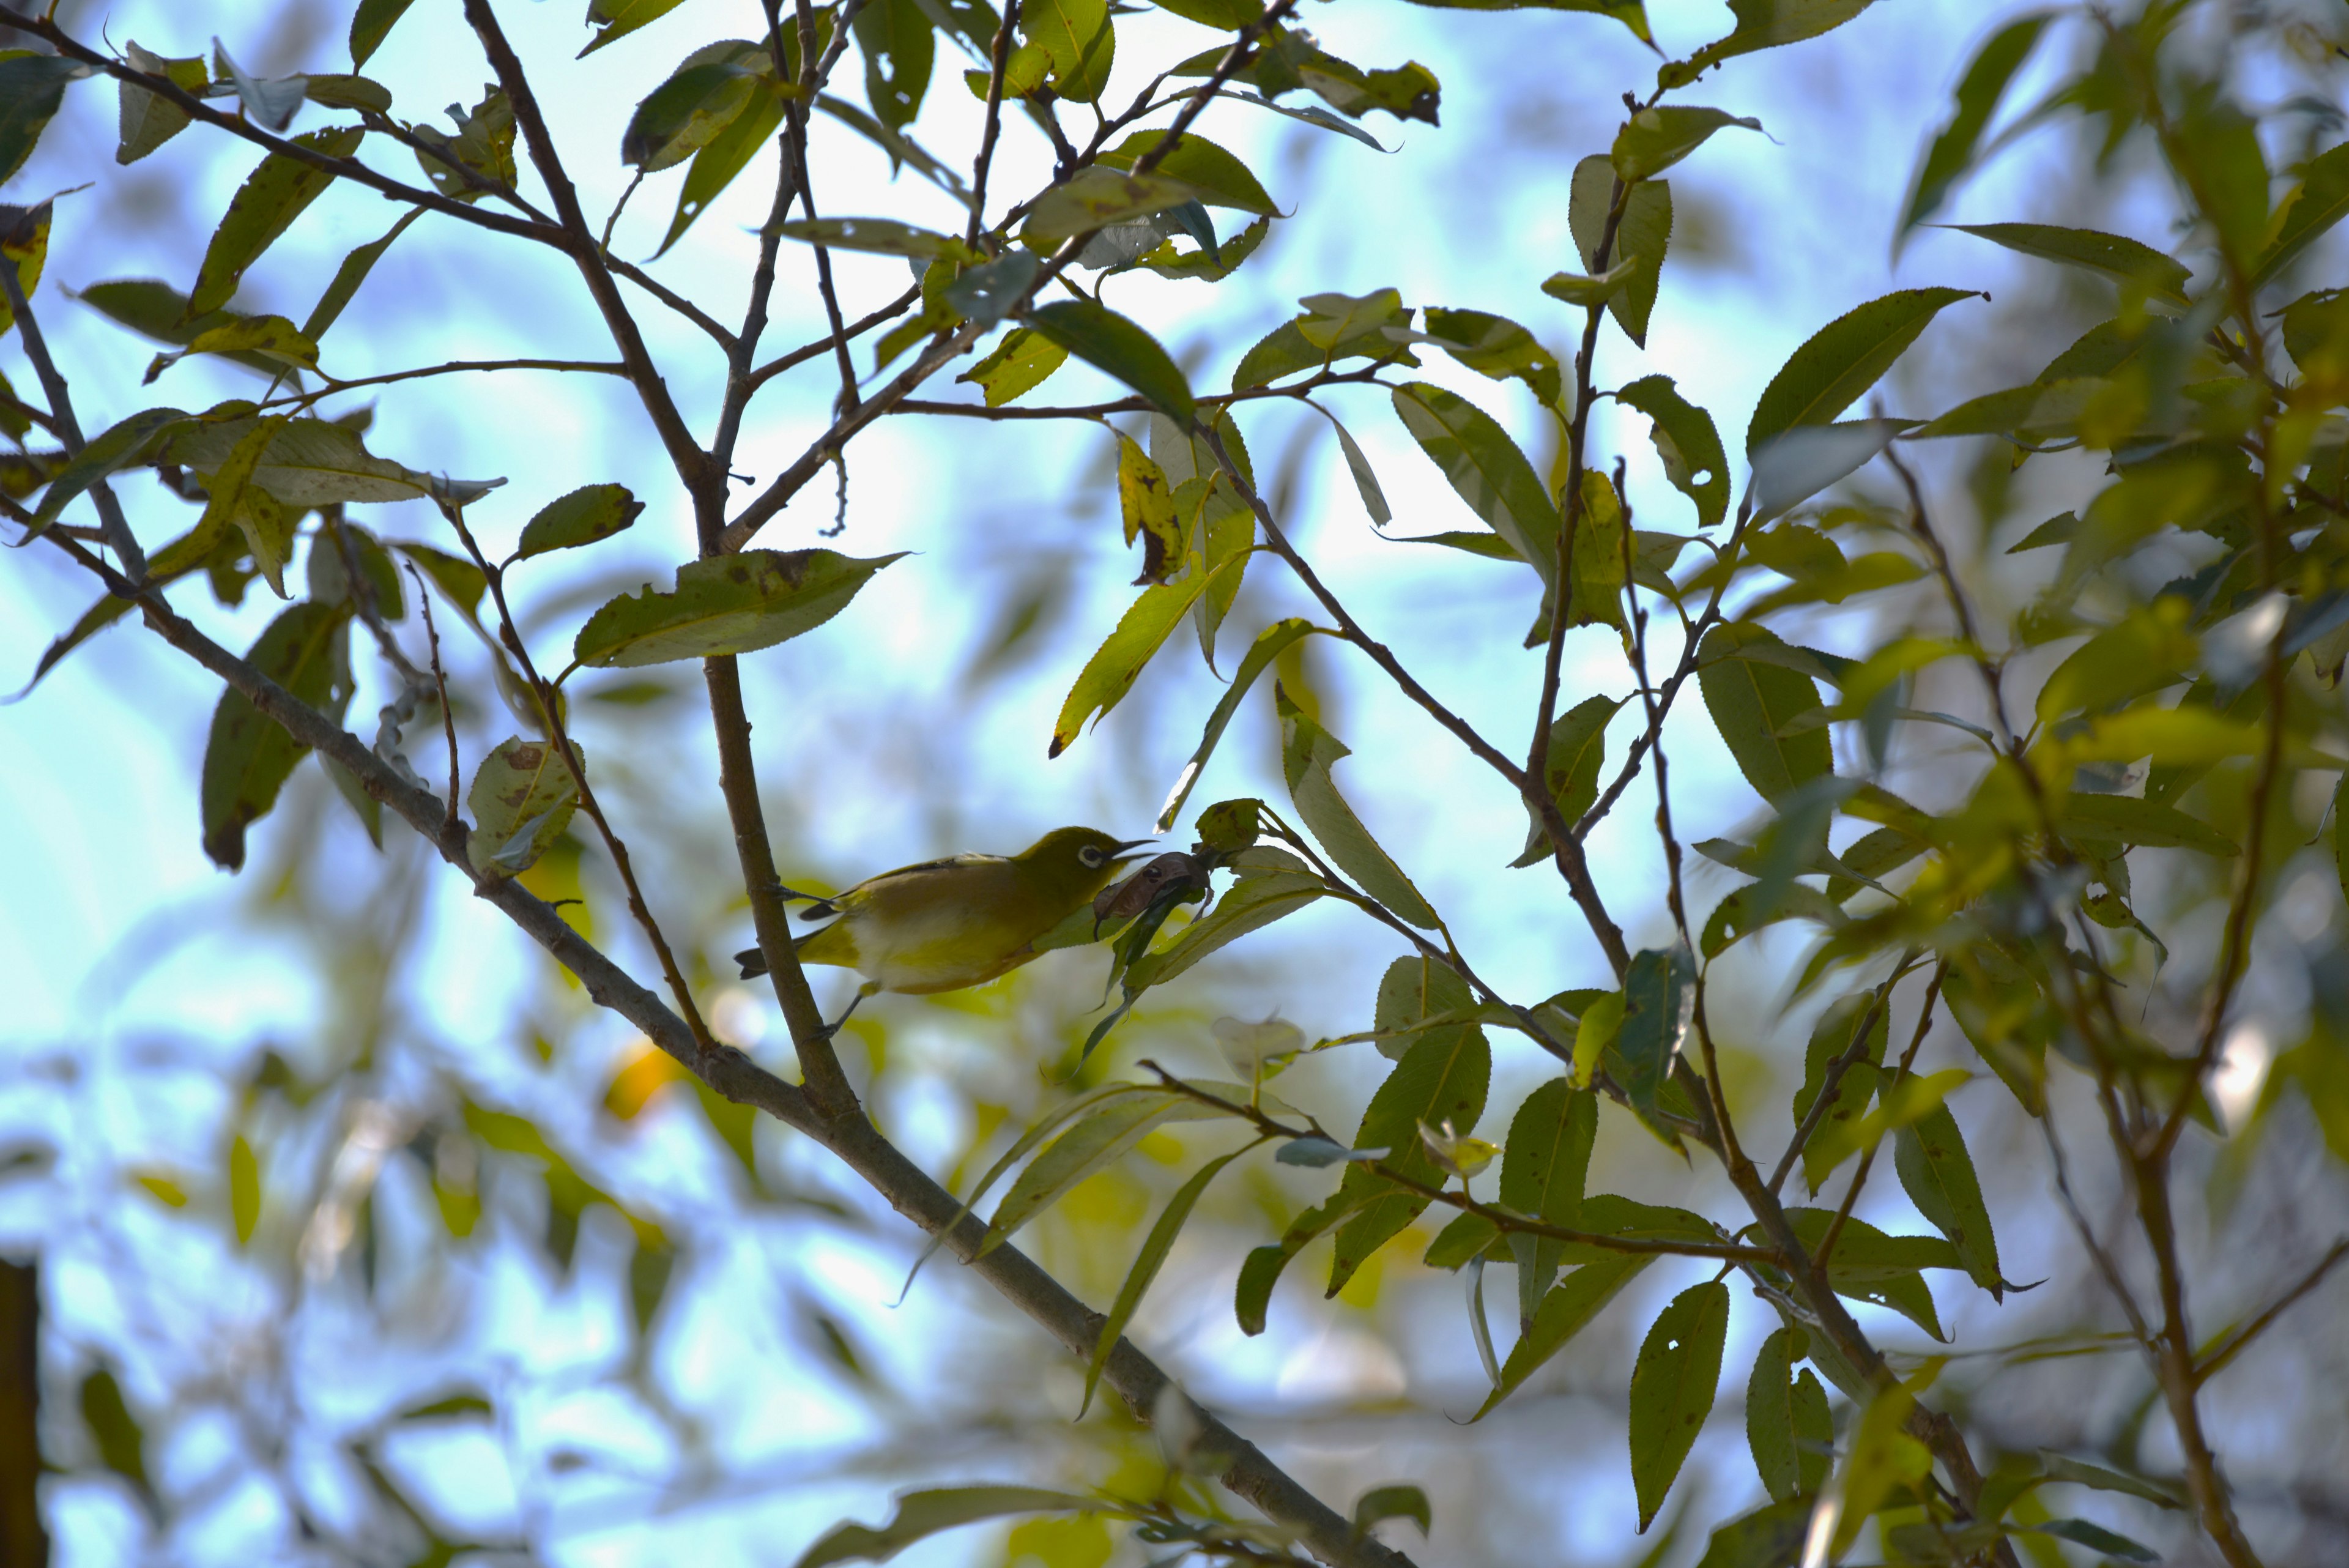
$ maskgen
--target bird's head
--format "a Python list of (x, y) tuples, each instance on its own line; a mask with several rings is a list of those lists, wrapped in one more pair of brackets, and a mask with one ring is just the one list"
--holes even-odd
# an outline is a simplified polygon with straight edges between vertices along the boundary
[(1070, 891), (1071, 902), (1081, 902), (1093, 897), (1128, 858), (1123, 853), (1151, 840), (1121, 841), (1100, 830), (1071, 826), (1049, 833), (1016, 858)]

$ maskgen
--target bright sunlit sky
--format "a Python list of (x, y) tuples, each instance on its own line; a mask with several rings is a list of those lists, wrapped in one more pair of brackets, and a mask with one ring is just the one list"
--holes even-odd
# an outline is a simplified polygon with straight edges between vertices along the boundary
[[(1130, 600), (1104, 436), (1095, 427), (887, 419), (851, 447), (847, 553), (911, 552), (820, 631), (747, 660), (762, 767), (801, 865), (836, 881), (952, 850), (1013, 851), (1063, 821), (1144, 833), (1220, 691), (1182, 629), (1119, 715), (1050, 762), (1044, 750), (1069, 680)], [(1565, 358), (1577, 316), (1538, 292), (1549, 273), (1579, 269), (1566, 223), (1572, 165), (1609, 140), (1624, 90), (1647, 91), (1657, 58), (1618, 26), (1589, 15), (1444, 12), (1352, 1), (1308, 8), (1326, 48), (1368, 67), (1421, 60), (1444, 82), (1443, 129), (1371, 119), (1391, 156), (1240, 104), (1218, 104), (1199, 129), (1242, 156), (1293, 219), (1224, 286), (1121, 277), (1107, 300), (1153, 327), (1204, 390), (1223, 388), (1238, 354), (1311, 293), (1399, 287), (1407, 305), (1485, 308), (1524, 321)], [(134, 1033), (142, 1021), (243, 1040), (311, 1012), (312, 984), (266, 950), (204, 935), (234, 886), (201, 854), (193, 786), (218, 684), (127, 621), (77, 654), (0, 722), (0, 1050)], [(1766, 134), (1726, 130), (1671, 172), (1677, 231), (1645, 354), (1603, 332), (1600, 385), (1661, 369), (1715, 416), (1734, 466), (1754, 396), (1795, 346), (1849, 306), (1899, 286), (2033, 287), (2018, 259), (1962, 235), (1923, 232), (1893, 264), (1889, 243), (1910, 171), (1963, 60), (2007, 3), (1889, 0), (1825, 41), (1740, 59), (1681, 99), (1760, 118)], [(523, 629), (551, 653), (603, 599), (667, 576), (692, 550), (689, 520), (657, 440), (620, 381), (515, 374), (418, 381), (379, 396), (369, 447), (417, 468), (508, 483), (469, 514), (494, 555), (538, 506), (581, 483), (619, 481), (650, 504), (623, 541), (520, 573)], [(96, 175), (98, 188), (61, 199), (36, 306), (92, 431), (157, 400), (193, 409), (253, 389), (242, 371), (192, 360), (140, 387), (153, 348), (66, 296), (100, 279), (159, 275), (186, 289), (202, 241), (254, 159), (193, 130), (130, 170), (114, 169), (115, 93), (81, 82), (8, 196), (22, 202)], [(1316, 651), (1333, 729), (1356, 753), (1336, 777), (1498, 987), (1526, 998), (1601, 981), (1605, 965), (1546, 868), (1485, 896), (1524, 837), (1522, 807), (1420, 713), (1380, 693), (1348, 654)], [(1322, 420), (1277, 411), (1243, 420), (1257, 471), (1334, 589), (1438, 693), (1508, 751), (1524, 745), (1539, 667), (1516, 642), (1537, 606), (1527, 574), (1373, 534)], [(344, 377), (459, 358), (612, 357), (610, 340), (567, 263), (430, 216), (391, 249), (326, 348)], [(625, 110), (702, 41), (758, 31), (748, 0), (693, 0), (633, 38), (578, 63), (580, 5), (504, 3), (498, 9), (539, 80), (587, 211), (599, 223), (626, 184), (615, 146)], [(107, 36), (173, 56), (199, 53), (214, 32), (249, 71), (343, 70), (347, 6), (122, 3), (105, 11)], [(1364, 1028), (1387, 941), (1361, 942), (1342, 911), (1312, 911), (1255, 940), (1278, 961), (1252, 971), (1261, 1001), (1313, 1029)], [(303, 317), (340, 257), (397, 215), (369, 193), (331, 190), (248, 275), (238, 307)], [(481, 98), (485, 71), (450, 0), (420, 0), (369, 67), (410, 116)], [(431, 1003), (453, 1019), (500, 1004), (516, 940), (447, 876), (429, 897)], [(737, 318), (771, 177), (757, 164), (653, 272), (723, 318)], [(1374, 389), (1326, 398), (1366, 448), (1404, 535), (1475, 525)], [(55, 553), (28, 548), (0, 562), (0, 685), (13, 689), (93, 592)], [(951, 202), (825, 119), (814, 152), (823, 210), (959, 228)], [(1893, 411), (1926, 417), (2036, 368), (1982, 366), (1961, 305), (1937, 323), (1886, 391)], [(1592, 843), (1598, 881), (1637, 946), (1663, 937), (1645, 779)], [(1675, 805), (1690, 839), (1733, 831), (1757, 804), (1700, 716), (1672, 732)], [(736, 467), (763, 484), (820, 431), (834, 387), (821, 361), (773, 384), (752, 410)], [(1011, 592), (1061, 573), (1081, 588), (979, 706), (966, 702), (965, 671)], [(1599, 462), (1622, 454), (1642, 527), (1685, 529), (1688, 505), (1664, 484), (1644, 424), (1600, 403), (1591, 422)], [(1257, 693), (1192, 800), (1282, 795), (1267, 691)], [(706, 338), (630, 291), (672, 391), (706, 431), (721, 368)], [(1267, 620), (1310, 607), (1277, 563), (1260, 557), (1223, 636), (1225, 672)], [(1958, 220), (2033, 219), (2027, 145), (1952, 203)], [(918, 136), (935, 151), (961, 147), (978, 114), (944, 44)], [(1431, 355), (1423, 374), (1492, 410), (1547, 463), (1527, 396)], [(771, 353), (823, 331), (807, 254), (786, 247)], [(716, 781), (706, 734), (688, 724), (676, 753), (631, 762), (707, 813)], [(279, 607), (261, 587), (226, 613), (191, 579), (178, 598), (226, 643), (244, 647)], [(677, 171), (648, 179), (617, 229), (621, 254), (649, 256), (674, 208)], [(1119, 21), (1127, 62), (1204, 48), (1206, 31), (1153, 11)], [(1652, 0), (1659, 43), (1677, 55), (1728, 29), (1725, 5)], [(1603, 628), (1570, 639), (1568, 699), (1630, 687)], [(852, 317), (905, 286), (902, 262), (835, 255)], [(1041, 143), (1012, 119), (992, 189), (1023, 194), (1050, 176)], [(833, 518), (828, 476), (766, 529), (761, 545), (803, 547)], [(137, 477), (120, 489), (150, 547), (188, 525), (186, 506)], [(354, 509), (378, 534), (448, 545), (437, 515), (418, 504)], [(1787, 947), (1754, 946), (1750, 1038), (1766, 1033)], [(1084, 402), (1123, 390), (1074, 363), (1025, 401)], [(168, 966), (121, 971), (119, 954), (193, 933)], [(822, 1446), (836, 1434), (820, 1412), (761, 1440)], [(351, 711), (363, 734), (385, 692), (367, 683)], [(1811, 639), (1836, 648), (1859, 633), (1828, 615)], [(12, 337), (0, 364), (20, 389), (34, 379)], [(388, 171), (414, 177), (404, 152), (369, 147)], [(606, 755), (591, 715), (579, 723), (590, 756)], [(680, 1374), (722, 1386), (725, 1366)]]

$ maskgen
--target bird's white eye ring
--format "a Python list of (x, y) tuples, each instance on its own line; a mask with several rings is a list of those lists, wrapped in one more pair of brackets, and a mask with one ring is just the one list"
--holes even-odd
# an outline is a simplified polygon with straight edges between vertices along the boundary
[(1080, 848), (1079, 857), (1081, 863), (1089, 868), (1097, 868), (1102, 865), (1106, 857), (1104, 852), (1095, 846), (1086, 846)]

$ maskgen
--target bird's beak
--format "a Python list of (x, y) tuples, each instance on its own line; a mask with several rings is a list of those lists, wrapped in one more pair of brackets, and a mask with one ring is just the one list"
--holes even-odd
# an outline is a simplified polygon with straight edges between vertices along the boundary
[(1125, 852), (1156, 841), (1153, 836), (1124, 842), (1115, 845), (1112, 852), (1113, 858), (1111, 864), (1119, 866), (1130, 864), (1143, 857), (1136, 856), (1126, 856)]

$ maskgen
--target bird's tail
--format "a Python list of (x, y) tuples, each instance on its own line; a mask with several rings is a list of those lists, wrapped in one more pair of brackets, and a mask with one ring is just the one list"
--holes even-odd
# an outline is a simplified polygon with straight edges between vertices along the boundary
[[(766, 975), (771, 972), (762, 949), (754, 945), (733, 955), (740, 968), (740, 978), (747, 980)], [(791, 939), (794, 952), (804, 947), (827, 927), (800, 934)]]

